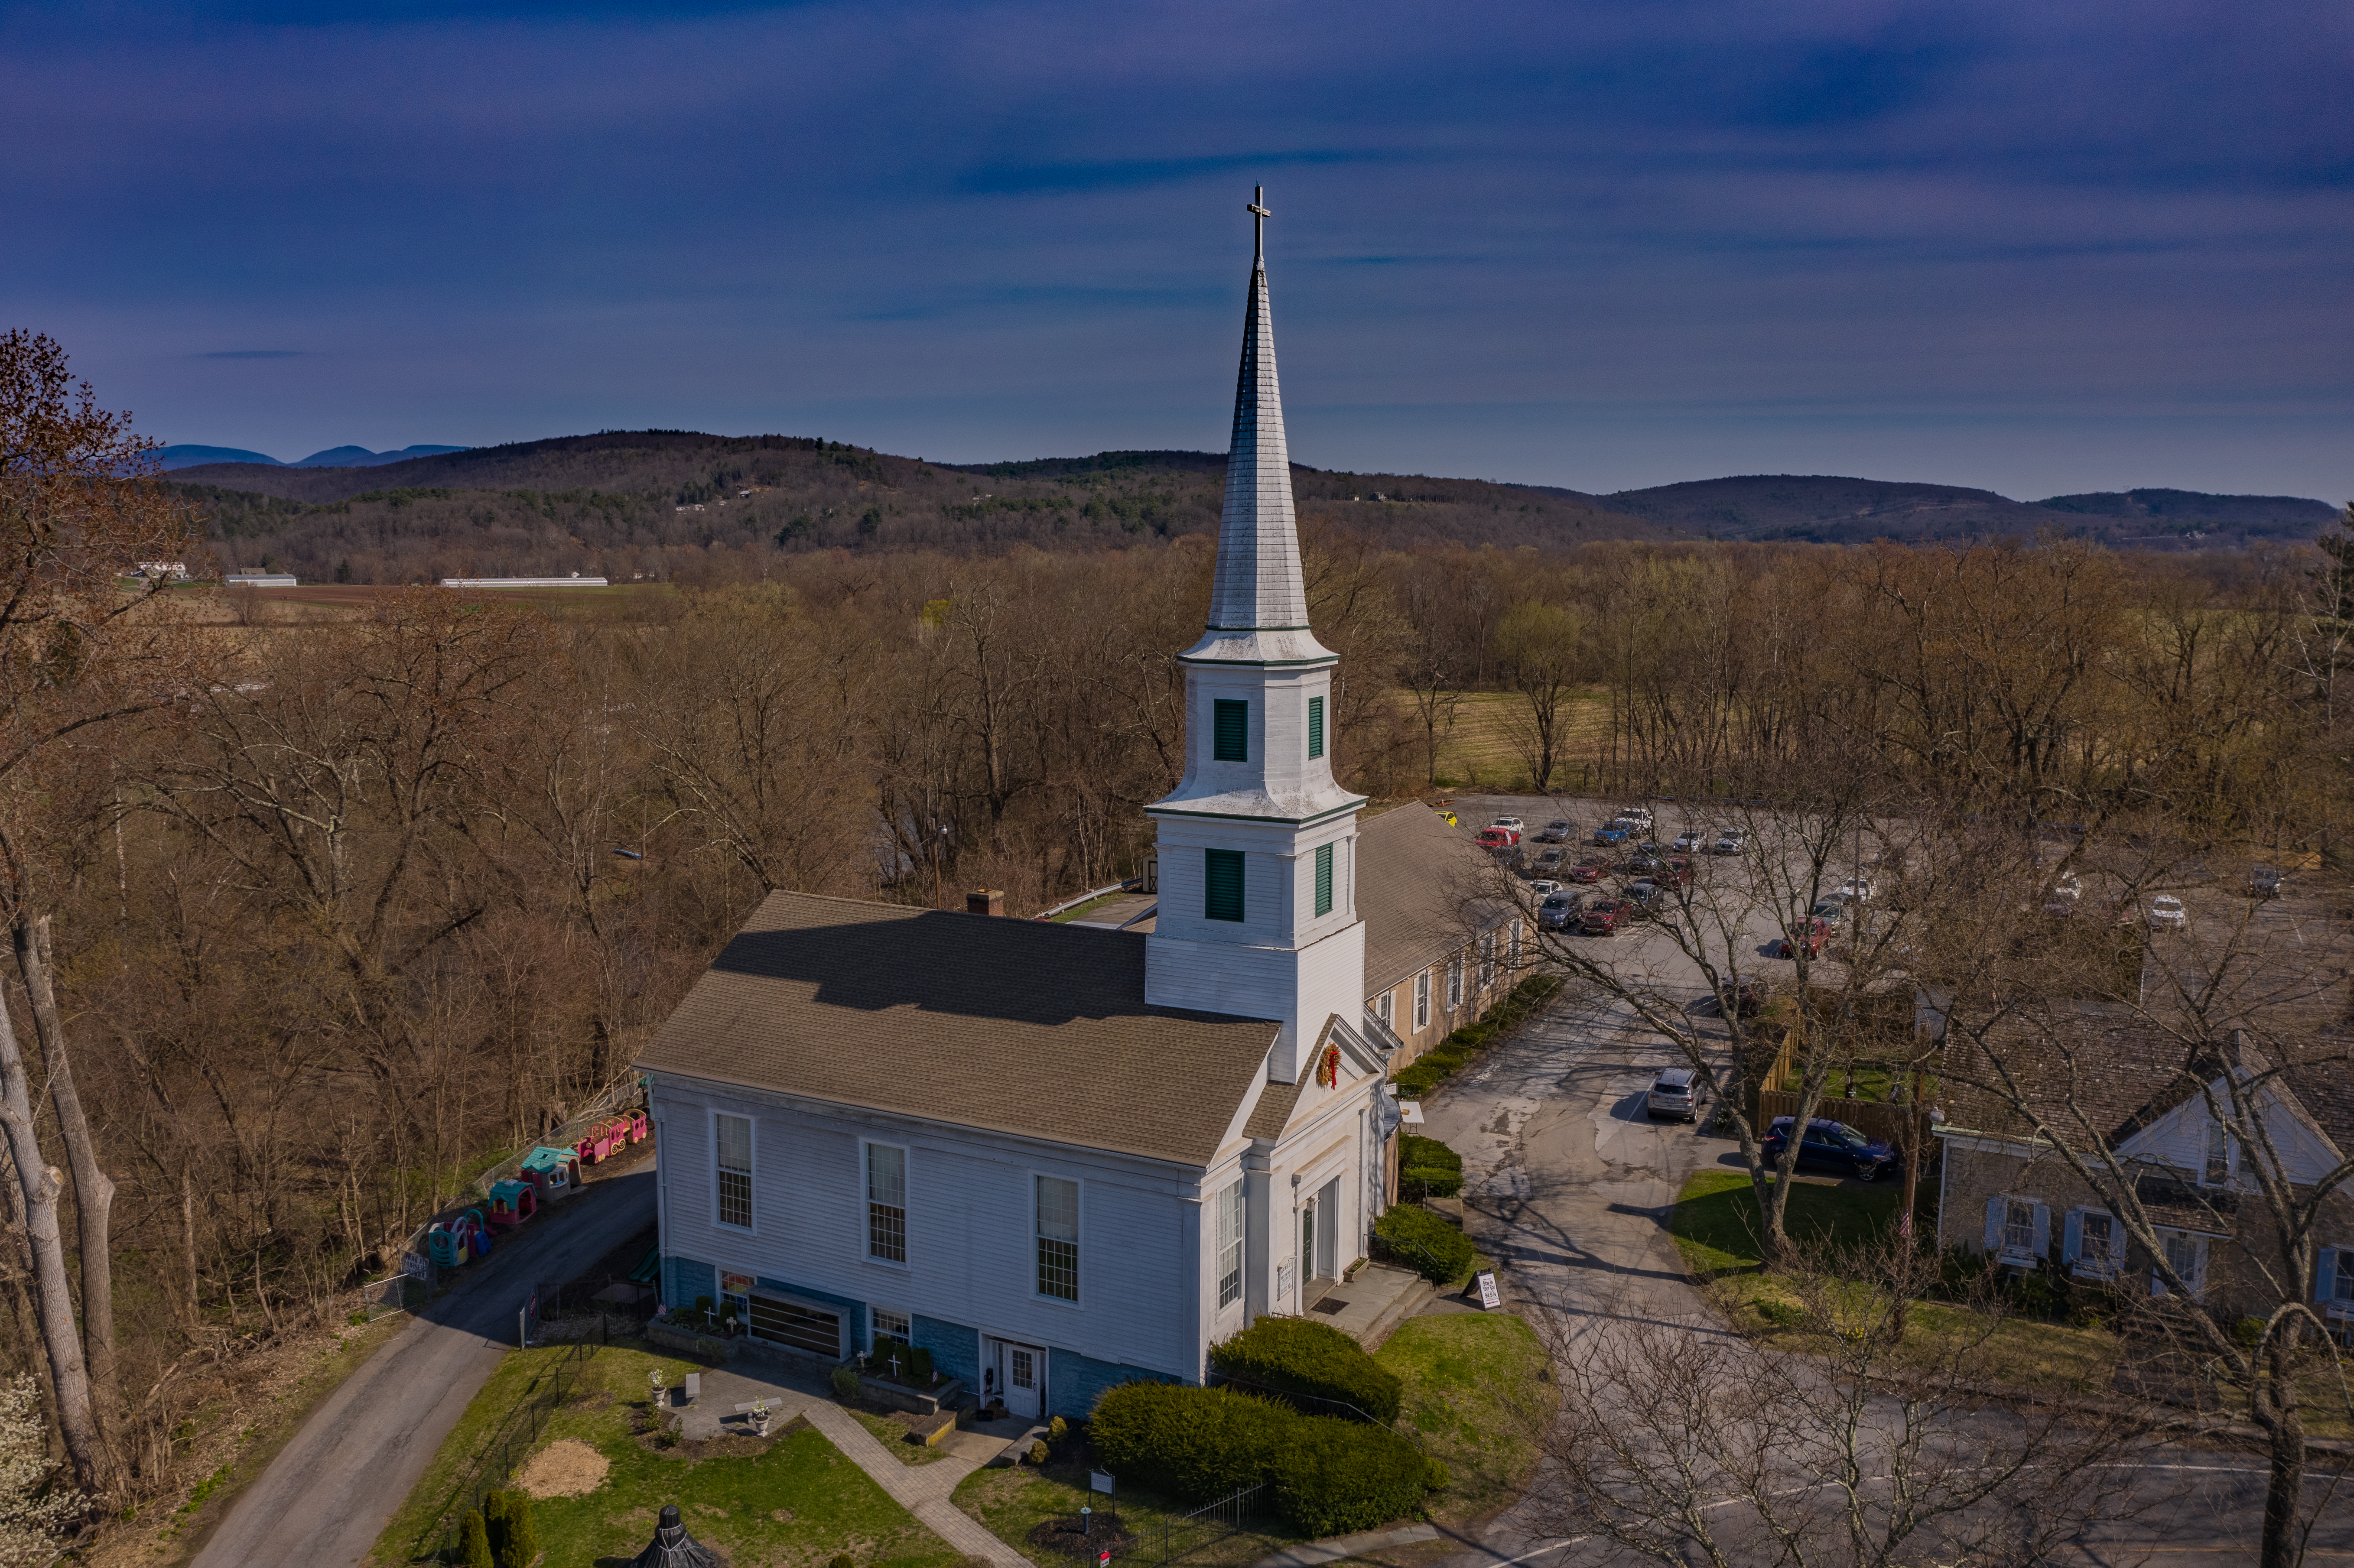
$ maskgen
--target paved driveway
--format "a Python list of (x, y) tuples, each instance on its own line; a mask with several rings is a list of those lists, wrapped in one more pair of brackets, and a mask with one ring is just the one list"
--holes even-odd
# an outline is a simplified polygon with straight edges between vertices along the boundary
[(573, 1277), (654, 1216), (654, 1160), (649, 1159), (635, 1171), (590, 1184), (577, 1196), (496, 1243), (489, 1260), (472, 1266), (482, 1272), (414, 1320), (341, 1385), (244, 1492), (194, 1561), (197, 1568), (350, 1568), (361, 1563), (476, 1393), (516, 1339), (517, 1314), (536, 1282)]

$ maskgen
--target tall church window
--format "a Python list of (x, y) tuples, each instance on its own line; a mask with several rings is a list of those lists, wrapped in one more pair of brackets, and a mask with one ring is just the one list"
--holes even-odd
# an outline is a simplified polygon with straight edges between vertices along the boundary
[(1238, 1181), (1219, 1194), (1215, 1201), (1217, 1229), (1218, 1305), (1221, 1309), (1238, 1301), (1242, 1296), (1245, 1224), (1245, 1185)]
[(752, 1225), (752, 1125), (749, 1118), (718, 1114), (714, 1117), (717, 1205), (717, 1219), (720, 1224), (749, 1229)]
[(865, 1145), (868, 1215), (868, 1256), (898, 1264), (907, 1262), (907, 1213), (906, 1150), (893, 1146), (871, 1142)]
[(1308, 757), (1311, 759), (1321, 758), (1325, 753), (1324, 715), (1325, 711), (1325, 699), (1320, 695), (1309, 698), (1308, 710)]
[(1244, 762), (1247, 760), (1248, 706), (1247, 701), (1218, 699), (1214, 702), (1214, 760), (1224, 762)]
[(1414, 987), (1413, 1028), (1418, 1033), (1427, 1028), (1430, 1022), (1431, 986), (1431, 973), (1426, 969), (1416, 975)]
[(1034, 1178), (1038, 1294), (1072, 1302), (1078, 1299), (1078, 1183), (1073, 1181), (1040, 1175)]
[(1334, 859), (1334, 844), (1328, 843), (1316, 848), (1314, 865), (1314, 910), (1317, 916), (1331, 914), (1334, 903), (1333, 883)]
[(1446, 1004), (1450, 1010), (1460, 1007), (1463, 999), (1464, 959), (1459, 951), (1447, 962)]
[(1204, 851), (1204, 917), (1211, 920), (1241, 921), (1245, 918), (1244, 879), (1244, 852), (1209, 849)]

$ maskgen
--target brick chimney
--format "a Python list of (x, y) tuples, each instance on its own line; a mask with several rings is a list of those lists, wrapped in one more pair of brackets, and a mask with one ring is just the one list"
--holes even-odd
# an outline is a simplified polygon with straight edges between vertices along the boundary
[(1004, 893), (1001, 890), (982, 888), (970, 891), (967, 895), (967, 912), (972, 914), (1002, 917), (1004, 914)]

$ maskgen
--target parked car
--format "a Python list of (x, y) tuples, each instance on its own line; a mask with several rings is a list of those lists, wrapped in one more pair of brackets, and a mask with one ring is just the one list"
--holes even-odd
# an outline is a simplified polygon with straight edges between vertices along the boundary
[(1590, 857), (1564, 868), (1562, 874), (1564, 879), (1583, 884), (1596, 883), (1609, 869), (1607, 861)]
[(1691, 886), (1694, 874), (1693, 862), (1687, 856), (1674, 855), (1669, 857), (1664, 863), (1663, 879), (1670, 886), (1680, 888)]
[(1829, 938), (1830, 927), (1819, 918), (1812, 918), (1803, 924), (1797, 931), (1785, 935), (1778, 944), (1777, 955), (1784, 959), (1793, 959), (1798, 956), (1798, 948), (1803, 948), (1806, 955), (1810, 959), (1820, 956)]
[(1624, 825), (1614, 823), (1606, 823), (1596, 830), (1591, 842), (1597, 846), (1615, 846), (1628, 842), (1633, 836), (1632, 831)]
[(1711, 854), (1725, 855), (1741, 853), (1745, 845), (1745, 834), (1739, 831), (1728, 830), (1720, 833), (1710, 848)]
[(2179, 898), (2173, 895), (2162, 894), (2152, 898), (2147, 916), (2147, 924), (2152, 930), (2187, 930), (2187, 914)]
[(1537, 924), (1540, 930), (1563, 930), (1568, 928), (1579, 913), (1580, 895), (1564, 891), (1551, 894), (1538, 908)]
[(1566, 819), (1557, 819), (1548, 822), (1537, 838), (1537, 842), (1547, 843), (1565, 843), (1575, 835), (1575, 824)]
[[(1895, 1162), (1895, 1152), (1890, 1145), (1872, 1139), (1846, 1124), (1826, 1118), (1810, 1121), (1799, 1146), (1797, 1164), (1832, 1168), (1863, 1181), (1872, 1181)], [(1783, 1116), (1773, 1120), (1761, 1145), (1768, 1160), (1778, 1160), (1788, 1141), (1794, 1118)]]
[(1516, 853), (1520, 841), (1518, 833), (1512, 830), (1492, 826), (1479, 832), (1475, 841), (1482, 847), (1500, 856), (1508, 856)]
[(1811, 916), (1828, 928), (1836, 929), (1842, 920), (1844, 912), (1844, 902), (1835, 897), (1828, 896), (1818, 901), (1810, 912)]
[(1621, 921), (1622, 910), (1620, 903), (1615, 900), (1602, 900), (1586, 906), (1580, 915), (1580, 930), (1586, 936), (1615, 936)]
[(1457, 813), (1451, 810), (1441, 808), (1435, 808), (1437, 816), (1450, 827), (1459, 826), (1459, 820)]
[(1621, 902), (1634, 906), (1627, 913), (1630, 916), (1637, 911), (1649, 912), (1661, 903), (1666, 890), (1655, 881), (1646, 878), (1629, 883), (1622, 892)]
[(1515, 816), (1500, 816), (1492, 820), (1490, 827), (1509, 830), (1514, 834), (1516, 842), (1523, 831), (1522, 820)]
[(1556, 880), (1540, 878), (1531, 881), (1528, 890), (1530, 897), (1540, 902), (1561, 890), (1562, 885)]
[(1672, 844), (1672, 849), (1679, 853), (1697, 853), (1703, 849), (1706, 841), (1705, 834), (1700, 830), (1687, 829), (1677, 836)]
[(1843, 882), (1840, 889), (1840, 895), (1844, 898), (1859, 902), (1869, 902), (1874, 895), (1874, 884), (1869, 877), (1858, 876)]
[(2250, 890), (2253, 896), (2268, 899), (2279, 895), (2282, 890), (2282, 874), (2278, 868), (2264, 863), (2257, 863), (2251, 869)]
[(1630, 805), (1620, 809), (1617, 814), (1620, 819), (1639, 823), (1647, 832), (1651, 826), (1653, 821), (1652, 813), (1647, 806)]
[(2073, 916), (2078, 909), (2082, 893), (2081, 880), (2073, 873), (2065, 873), (2056, 881), (2049, 891), (2042, 908), (2045, 915), (2056, 917)]
[(1638, 853), (1630, 857), (1626, 863), (1626, 869), (1631, 874), (1638, 876), (1654, 876), (1664, 873), (1666, 862), (1654, 853)]
[(1566, 849), (1558, 847), (1542, 850), (1536, 856), (1534, 866), (1538, 874), (1550, 875), (1558, 874), (1567, 861)]
[(1756, 1016), (1761, 1010), (1767, 994), (1764, 980), (1754, 979), (1740, 980), (1734, 989), (1734, 1001), (1736, 1015), (1744, 1018)]
[(1674, 1117), (1688, 1121), (1696, 1121), (1702, 1096), (1695, 1071), (1688, 1067), (1671, 1067), (1662, 1070), (1646, 1096), (1647, 1118)]

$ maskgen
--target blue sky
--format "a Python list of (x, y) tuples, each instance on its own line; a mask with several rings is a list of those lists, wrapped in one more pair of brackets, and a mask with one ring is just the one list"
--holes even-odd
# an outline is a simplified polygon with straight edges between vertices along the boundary
[(1835, 472), (1981, 485), (2020, 496), (2137, 485), (2354, 496), (2354, 11), (2297, 0), (1871, 3), (1384, 4), (631, 5), (628, 4), (0, 5), (0, 323), (49, 331), (149, 434), (296, 456), (334, 444), (484, 443), (642, 425), (813, 434), (950, 461), (1224, 444), (1246, 267), (1250, 185), (1268, 186), (1272, 294), (1296, 459), (1317, 466), (1487, 476), (1605, 491), (1737, 472)]

